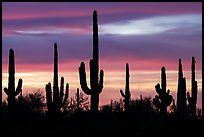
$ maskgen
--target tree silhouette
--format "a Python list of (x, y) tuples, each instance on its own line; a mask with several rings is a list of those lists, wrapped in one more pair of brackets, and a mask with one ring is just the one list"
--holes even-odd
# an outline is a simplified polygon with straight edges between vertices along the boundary
[(88, 88), (86, 80), (85, 63), (83, 62), (82, 61), (79, 68), (80, 84), (82, 89), (85, 94), (90, 95), (91, 95), (91, 111), (95, 113), (98, 112), (99, 99), (99, 95), (102, 91), (103, 87), (103, 81), (104, 71), (102, 70), (100, 70), (100, 80), (98, 80), (99, 65), (98, 40), (98, 32), (97, 17), (97, 13), (95, 10), (93, 13), (93, 57), (90, 61), (90, 88)]
[(22, 79), (19, 79), (17, 88), (16, 89), (15, 91), (15, 64), (14, 55), (14, 51), (15, 50), (11, 49), (9, 51), (9, 73), (8, 84), (8, 88), (4, 88), (4, 92), (7, 94), (8, 98), (8, 104), (9, 110), (12, 114), (14, 112), (16, 101), (15, 97), (21, 93), (22, 91), (22, 81), (23, 83)]

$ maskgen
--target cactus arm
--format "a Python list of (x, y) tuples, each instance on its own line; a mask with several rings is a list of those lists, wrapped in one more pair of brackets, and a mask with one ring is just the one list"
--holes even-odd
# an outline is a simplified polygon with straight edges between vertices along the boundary
[(50, 106), (52, 103), (52, 93), (51, 88), (51, 84), (50, 81), (47, 85), (46, 83), (46, 98), (48, 106), (47, 104), (48, 108), (48, 110), (49, 110), (51, 106)]
[(98, 89), (98, 93), (99, 95), (102, 91), (103, 87), (103, 83), (104, 71), (102, 70), (100, 70), (100, 77), (98, 87), (99, 91)]
[(4, 88), (4, 92), (8, 95), (9, 95), (9, 90), (6, 88)]
[(190, 94), (191, 93), (187, 92), (187, 99), (189, 103), (191, 98), (190, 95)]
[(60, 91), (60, 104), (62, 102), (64, 93), (63, 94), (64, 90), (64, 77), (61, 77)]
[(160, 103), (158, 95), (156, 95), (154, 99), (153, 97), (153, 102), (155, 106), (159, 109), (161, 107), (161, 103)]
[(120, 90), (121, 96), (124, 98), (126, 98), (126, 96), (122, 90)]
[(166, 104), (166, 106), (169, 106), (171, 103), (173, 98), (172, 95), (167, 95)]
[(161, 90), (160, 85), (158, 82), (156, 86), (155, 87), (156, 91), (160, 96), (162, 92)]
[(156, 95), (154, 99), (153, 97), (153, 102), (156, 107), (159, 108), (160, 108), (161, 105), (159, 99), (158, 95)]
[(66, 90), (64, 100), (62, 105), (64, 106), (66, 103), (69, 96), (69, 84), (67, 82), (66, 86)]
[(166, 106), (169, 106), (171, 103), (173, 99), (172, 95), (168, 95), (170, 94), (170, 90), (168, 88), (166, 95), (167, 97), (166, 102)]
[(22, 81), (23, 83), (22, 79), (19, 79), (17, 88), (16, 89), (15, 95), (19, 95), (20, 92), (22, 92)]
[(169, 95), (170, 94), (170, 90), (168, 89), (166, 94)]
[(85, 94), (90, 95), (91, 95), (91, 90), (88, 88), (86, 78), (85, 66), (84, 62), (81, 62), (81, 64), (79, 68), (80, 83), (81, 87)]

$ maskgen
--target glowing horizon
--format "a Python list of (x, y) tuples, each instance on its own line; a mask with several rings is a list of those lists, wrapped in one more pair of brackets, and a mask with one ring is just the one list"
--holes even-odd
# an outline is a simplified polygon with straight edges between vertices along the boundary
[[(133, 70), (135, 71), (130, 70), (130, 83), (131, 99), (139, 99), (140, 93), (145, 97), (154, 97), (156, 94), (154, 87), (157, 83), (161, 83), (160, 71), (145, 71)], [(125, 70), (123, 71), (106, 71), (104, 79), (104, 87), (103, 91), (100, 96), (100, 105), (105, 105), (110, 103), (111, 99), (114, 100), (119, 101), (120, 98), (122, 98), (119, 92), (120, 89), (124, 90), (125, 86)], [(15, 83), (17, 84), (19, 78), (23, 78), (23, 95), (30, 93), (34, 91), (40, 90), (45, 97), (45, 85), (49, 82), (53, 83), (53, 72), (26, 72), (24, 73), (16, 73), (16, 78)], [(77, 88), (80, 88), (80, 92), (82, 92), (79, 81), (79, 76), (78, 71), (72, 71), (68, 72), (59, 72), (59, 83), (62, 75), (65, 79), (65, 83), (69, 83), (70, 87), (70, 97), (74, 96)], [(167, 78), (167, 89), (170, 89), (171, 93), (176, 100), (177, 87), (177, 83), (178, 79), (177, 80), (178, 71), (170, 71), (166, 70)], [(198, 107), (201, 108), (201, 102), (202, 80), (202, 72), (197, 70), (196, 75), (196, 79), (198, 82)], [(191, 93), (191, 85), (190, 81), (191, 75), (191, 71), (184, 71), (184, 75), (187, 81), (187, 91)], [(5, 80), (2, 83), (3, 87), (7, 87), (8, 79), (8, 73), (3, 73), (1, 77)], [(90, 77), (89, 72), (87, 72), (87, 83), (90, 87), (89, 78)], [(7, 98), (3, 91), (3, 99)], [(38, 77), (41, 77), (40, 82), (39, 81)]]

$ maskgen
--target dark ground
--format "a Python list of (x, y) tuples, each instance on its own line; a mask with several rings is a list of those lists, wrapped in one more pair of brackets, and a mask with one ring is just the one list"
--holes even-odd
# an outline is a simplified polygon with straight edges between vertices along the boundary
[(117, 113), (113, 113), (103, 114), (101, 113), (96, 116), (88, 113), (84, 113), (82, 114), (75, 114), (65, 119), (63, 118), (59, 120), (49, 120), (44, 117), (38, 118), (28, 119), (24, 118), (24, 119), (20, 118), (12, 121), (3, 119), (2, 122), (3, 136), (28, 136), (26, 137), (33, 136), (71, 136), (69, 135), (76, 136), (108, 136), (112, 135), (116, 136), (120, 135), (127, 136), (131, 135), (132, 136), (176, 136), (181, 135), (182, 137), (187, 136), (204, 136), (204, 125), (202, 120), (195, 120), (191, 119), (179, 120), (172, 116), (170, 116), (164, 120), (157, 116), (151, 117), (141, 117), (135, 116), (131, 114)]

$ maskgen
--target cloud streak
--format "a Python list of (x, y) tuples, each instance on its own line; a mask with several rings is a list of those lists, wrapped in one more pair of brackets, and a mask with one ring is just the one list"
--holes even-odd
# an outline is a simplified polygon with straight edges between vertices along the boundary
[[(197, 2), (175, 2), (177, 3), (171, 2), (147, 2), (149, 3), (143, 2), (111, 2), (107, 3), (101, 2), (95, 2), (89, 3), (83, 2), (79, 3), (69, 2), (60, 3), (52, 2), (28, 2), (30, 3), (24, 2), (13, 2), (11, 3), (3, 2), (2, 7), (3, 15), (3, 19), (32, 18), (41, 17), (56, 16), (64, 16), (68, 17), (89, 15), (89, 12), (95, 9), (99, 11), (101, 15), (108, 14), (129, 13), (151, 13), (168, 14), (197, 13), (201, 13), (202, 10), (201, 3)], [(114, 11), (113, 9), (114, 6)]]
[(154, 34), (161, 33), (179, 28), (190, 29), (188, 28), (194, 27), (200, 30), (201, 30), (202, 22), (202, 17), (198, 14), (194, 14), (196, 15), (186, 15), (166, 16), (162, 16), (145, 19), (137, 20), (131, 20), (124, 22), (123, 21), (111, 23), (109, 24), (102, 24), (101, 27), (101, 33), (104, 34), (123, 35), (137, 35)]

